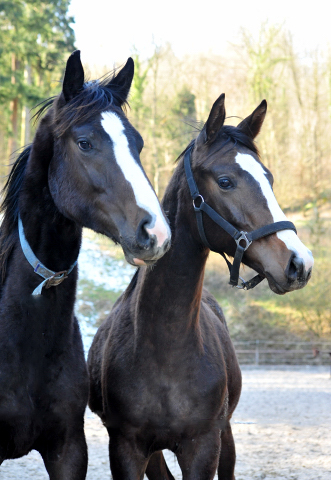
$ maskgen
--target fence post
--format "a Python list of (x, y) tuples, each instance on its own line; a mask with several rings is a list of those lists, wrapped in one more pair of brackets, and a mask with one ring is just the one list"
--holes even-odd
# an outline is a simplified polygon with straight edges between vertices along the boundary
[(258, 365), (259, 365), (259, 340), (256, 340), (255, 356), (255, 364)]

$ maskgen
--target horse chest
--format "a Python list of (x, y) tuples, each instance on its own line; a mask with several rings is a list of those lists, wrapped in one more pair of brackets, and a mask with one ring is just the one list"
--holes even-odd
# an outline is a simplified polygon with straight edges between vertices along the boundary
[(112, 404), (121, 405), (120, 415), (124, 417), (125, 422), (142, 428), (146, 426), (157, 431), (165, 431), (178, 434), (191, 430), (202, 423), (205, 429), (207, 418), (212, 424), (219, 417), (226, 389), (226, 380), (221, 368), (203, 362), (193, 370), (185, 365), (170, 365), (161, 367), (151, 361), (147, 369), (145, 364), (131, 372), (130, 378), (122, 374), (123, 385), (119, 384), (118, 387), (109, 392), (110, 402), (110, 409)]
[(82, 400), (87, 397), (87, 375), (83, 354), (78, 345), (74, 352), (70, 342), (60, 348), (56, 342), (40, 334), (38, 339), (24, 335), (13, 336), (4, 343), (0, 344), (0, 415), (11, 423), (13, 419), (21, 418), (20, 422), (39, 424), (41, 416), (44, 420), (48, 416), (52, 416), (56, 410), (65, 405), (65, 401), (70, 401), (81, 394)]

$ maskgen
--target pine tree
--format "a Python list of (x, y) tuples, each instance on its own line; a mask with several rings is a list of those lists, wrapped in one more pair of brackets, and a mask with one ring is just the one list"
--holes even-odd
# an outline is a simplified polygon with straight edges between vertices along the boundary
[(1, 113), (0, 128), (4, 129), (2, 136), (8, 139), (8, 147), (1, 149), (2, 160), (23, 144), (30, 140), (28, 112), (30, 108), (44, 98), (53, 94), (54, 90), (58, 91), (58, 81), (61, 77), (65, 57), (74, 50), (74, 33), (70, 25), (74, 21), (68, 14), (69, 0), (42, 1), (38, 0), (5, 0), (0, 2), (0, 97)]

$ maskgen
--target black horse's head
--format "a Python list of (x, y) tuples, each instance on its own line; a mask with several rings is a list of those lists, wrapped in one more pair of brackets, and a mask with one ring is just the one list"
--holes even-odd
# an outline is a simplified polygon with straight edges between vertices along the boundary
[(38, 146), (43, 151), (48, 149), (51, 158), (48, 171), (48, 183), (51, 195), (58, 210), (66, 217), (80, 225), (106, 235), (121, 244), (127, 260), (134, 265), (141, 265), (152, 263), (165, 253), (170, 243), (170, 229), (155, 193), (140, 163), (139, 155), (143, 147), (142, 137), (129, 122), (123, 111), (129, 92), (134, 72), (134, 62), (130, 57), (125, 66), (115, 75), (104, 80), (84, 83), (84, 73), (80, 58), (80, 54), (78, 50), (68, 58), (63, 84), (63, 89), (50, 110), (40, 123), (32, 150), (38, 155)]

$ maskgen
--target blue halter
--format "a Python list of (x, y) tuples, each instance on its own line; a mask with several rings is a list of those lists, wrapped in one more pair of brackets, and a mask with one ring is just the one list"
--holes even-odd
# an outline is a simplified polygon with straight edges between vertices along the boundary
[(58, 272), (54, 272), (43, 265), (36, 257), (26, 239), (22, 223), (20, 216), (18, 218), (18, 224), (19, 236), (22, 250), (27, 260), (33, 268), (35, 273), (41, 276), (45, 280), (39, 285), (38, 285), (32, 293), (33, 296), (41, 295), (44, 287), (47, 289), (53, 286), (59, 285), (69, 275), (76, 265), (77, 261), (76, 260), (69, 269)]

